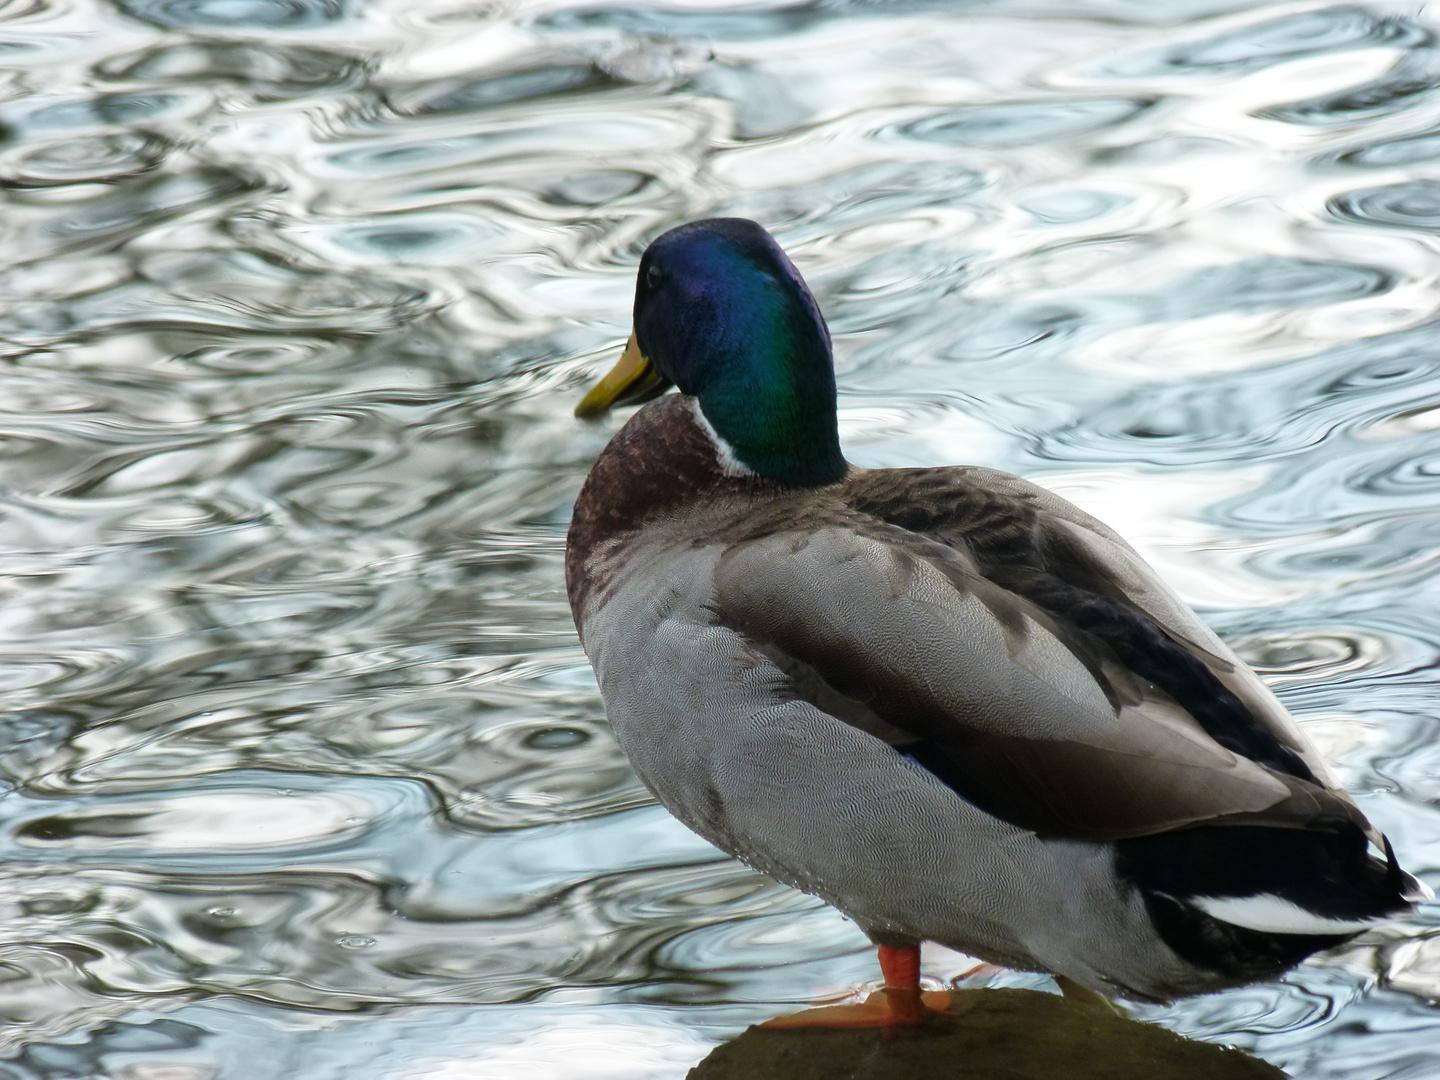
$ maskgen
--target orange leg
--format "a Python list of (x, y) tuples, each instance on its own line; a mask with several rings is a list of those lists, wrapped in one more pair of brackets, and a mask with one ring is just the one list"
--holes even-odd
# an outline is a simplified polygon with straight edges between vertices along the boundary
[(858, 1004), (817, 1007), (767, 1021), (758, 1026), (766, 1028), (832, 1027), (837, 1028), (896, 1028), (920, 1025), (929, 1016), (944, 1012), (949, 1000), (948, 992), (922, 993), (920, 989), (920, 949), (918, 945), (901, 947), (879, 945), (878, 950), (885, 987)]
[(891, 1014), (893, 1024), (916, 1024), (922, 1022), (926, 1010), (921, 998), (920, 983), (920, 946), (895, 947), (882, 944), (878, 946), (878, 958), (884, 981), (884, 995)]

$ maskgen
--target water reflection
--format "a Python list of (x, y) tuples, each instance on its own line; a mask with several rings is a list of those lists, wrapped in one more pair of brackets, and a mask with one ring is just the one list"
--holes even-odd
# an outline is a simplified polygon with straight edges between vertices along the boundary
[(338, 20), (348, 14), (350, 6), (340, 0), (140, 0), (123, 4), (123, 10), (139, 18), (169, 28), (245, 27), (286, 29), (306, 27)]
[[(1435, 19), (1423, 10), (1233, 2), (713, 5), (252, 0), (36, 0), (0, 10), (6, 93), (0, 111), (6, 266), (0, 270), (0, 782), (0, 1078), (459, 1077), (478, 1075), (676, 1077), (752, 1022), (858, 986), (874, 974), (864, 938), (831, 911), (724, 860), (651, 805), (611, 738), (562, 593), (560, 557), (571, 500), (608, 432), (570, 420), (575, 397), (627, 334), (634, 266), (647, 239), (683, 218), (731, 212), (759, 217), (793, 253), (835, 328), (847, 451), (863, 465), (977, 462), (1039, 477), (1123, 529), (1277, 685), (1410, 866), (1440, 886), (1434, 667), (1439, 653), (1435, 500), (1440, 403), (1433, 282)], [(1268, 985), (1136, 1014), (1190, 1037), (1249, 1047), (1292, 1074), (1321, 1078), (1435, 1073), (1440, 925), (1434, 908)]]
[(1332, 210), (1338, 215), (1361, 223), (1422, 228), (1435, 228), (1440, 222), (1440, 181), (1417, 180), (1391, 185), (1348, 192), (1333, 201)]

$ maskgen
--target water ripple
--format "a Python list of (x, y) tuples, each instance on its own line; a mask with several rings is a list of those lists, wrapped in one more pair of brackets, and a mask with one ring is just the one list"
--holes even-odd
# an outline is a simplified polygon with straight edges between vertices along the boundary
[(286, 29), (307, 28), (343, 19), (349, 14), (350, 5), (340, 0), (120, 0), (121, 9), (136, 18), (167, 28), (229, 28), (233, 27)]
[(911, 137), (934, 142), (1001, 146), (1028, 144), (1036, 141), (1079, 135), (1096, 130), (1113, 128), (1146, 108), (1152, 102), (1125, 98), (1095, 98), (1042, 102), (1011, 102), (954, 110), (911, 123), (903, 129)]
[(1440, 225), (1440, 182), (1432, 180), (1414, 180), (1400, 183), (1348, 192), (1332, 200), (1331, 209), (1339, 217), (1364, 224), (1389, 225), (1430, 230)]
[(1417, 25), (1395, 18), (1385, 18), (1359, 7), (1338, 5), (1322, 9), (1298, 12), (1271, 19), (1264, 19), (1222, 33), (1156, 49), (1144, 50), (1103, 65), (1107, 74), (1125, 77), (1241, 75), (1299, 58), (1389, 44), (1410, 48), (1428, 44), (1429, 34)]
[(212, 83), (233, 83), (237, 91), (262, 101), (282, 100), (312, 93), (331, 95), (359, 86), (368, 69), (364, 58), (318, 49), (270, 42), (263, 45), (240, 41), (199, 41), (157, 46), (106, 58), (96, 65), (95, 75), (110, 81), (158, 85), (182, 85), (200, 80)]

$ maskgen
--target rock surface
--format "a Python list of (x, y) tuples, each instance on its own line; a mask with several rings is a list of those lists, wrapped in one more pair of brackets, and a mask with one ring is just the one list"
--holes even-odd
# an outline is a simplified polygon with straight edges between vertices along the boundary
[(1078, 1002), (1053, 994), (1017, 989), (971, 989), (952, 992), (950, 1017), (937, 1016), (920, 1029), (898, 1031), (821, 1029), (778, 1030), (753, 1027), (715, 1050), (688, 1074), (688, 1080), (988, 1080), (1281, 1080), (1285, 1073), (1239, 1050), (1188, 1040), (1165, 1029), (1126, 1018), (1102, 1003)]

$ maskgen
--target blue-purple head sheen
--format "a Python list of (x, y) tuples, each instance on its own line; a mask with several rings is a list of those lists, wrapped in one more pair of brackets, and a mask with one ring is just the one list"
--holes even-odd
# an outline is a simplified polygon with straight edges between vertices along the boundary
[(734, 217), (697, 221), (666, 232), (649, 246), (640, 263), (633, 320), (640, 349), (661, 375), (698, 401), (704, 416), (744, 465), (765, 476), (796, 485), (822, 485), (840, 480), (846, 469), (838, 438), (835, 377), (828, 331), (814, 299), (801, 276), (773, 238), (757, 223)]

